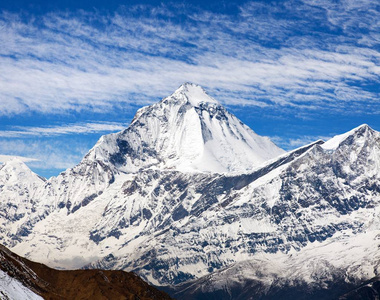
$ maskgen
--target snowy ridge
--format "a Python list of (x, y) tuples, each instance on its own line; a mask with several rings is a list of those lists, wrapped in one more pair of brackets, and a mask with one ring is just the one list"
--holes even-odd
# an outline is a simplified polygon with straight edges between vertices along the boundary
[(3, 185), (13, 186), (17, 183), (21, 183), (21, 182), (25, 185), (29, 185), (38, 184), (44, 181), (44, 179), (33, 172), (19, 159), (14, 158), (5, 162), (4, 164), (0, 165), (0, 185), (5, 186)]
[[(275, 231), (279, 231), (286, 242), (282, 242), (287, 251), (261, 252), (246, 261), (242, 261), (180, 286), (172, 293), (182, 299), (206, 299), (215, 293), (222, 299), (245, 299), (249, 297), (269, 299), (273, 298), (290, 299), (300, 298), (300, 293), (307, 295), (307, 299), (335, 299), (361, 283), (378, 275), (380, 270), (379, 240), (380, 210), (379, 205), (380, 187), (380, 134), (367, 126), (363, 125), (331, 141), (326, 148), (324, 144), (314, 146), (289, 165), (288, 169), (278, 176), (276, 180), (280, 180), (276, 199), (271, 214), (277, 214), (278, 221), (272, 223)], [(270, 181), (262, 186), (269, 200), (273, 190)], [(241, 199), (235, 204), (246, 205), (246, 200)], [(286, 225), (282, 230), (277, 225)], [(282, 196), (282, 190), (288, 192)], [(285, 203), (287, 208), (282, 211)], [(289, 249), (287, 245), (293, 244)]]
[(380, 256), (377, 250), (379, 243), (374, 232), (358, 234), (355, 238), (345, 235), (341, 235), (335, 238), (333, 242), (329, 241), (323, 242), (315, 247), (310, 245), (304, 248), (299, 252), (288, 255), (281, 253), (270, 254), (266, 253), (259, 255), (254, 259), (236, 263), (198, 279), (179, 286), (172, 292), (174, 296), (180, 299), (207, 299), (217, 292), (221, 299), (272, 299), (338, 299), (343, 294), (369, 279), (377, 275), (380, 267)]

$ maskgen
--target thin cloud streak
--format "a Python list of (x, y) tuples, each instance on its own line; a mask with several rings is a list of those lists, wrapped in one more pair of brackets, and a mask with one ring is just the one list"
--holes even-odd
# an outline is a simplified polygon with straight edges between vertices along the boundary
[(66, 143), (62, 141), (45, 140), (37, 139), (31, 141), (27, 141), (18, 139), (14, 139), (10, 140), (2, 140), (0, 144), (0, 153), (5, 153), (11, 156), (15, 156), (27, 158), (26, 162), (29, 167), (44, 170), (55, 170), (60, 171), (73, 166), (80, 162), (83, 157), (88, 151), (89, 148), (85, 147), (82, 143), (73, 141)]
[(285, 137), (287, 138), (277, 136), (273, 136), (271, 137), (270, 137), (272, 141), (282, 148), (286, 150), (290, 150), (310, 144), (319, 140), (327, 141), (333, 137), (329, 136), (303, 136), (292, 138)]
[(0, 131), (0, 137), (6, 138), (23, 137), (43, 136), (47, 137), (52, 136), (59, 136), (73, 134), (88, 134), (110, 132), (120, 131), (124, 129), (129, 125), (122, 123), (105, 122), (107, 123), (85, 123), (64, 125), (58, 126), (40, 127), (15, 126), (13, 130), (6, 130)]
[(20, 156), (4, 155), (0, 155), (0, 163), (4, 163), (11, 160), (16, 159), (20, 160), (24, 162), (34, 162), (39, 161), (38, 159), (27, 157)]

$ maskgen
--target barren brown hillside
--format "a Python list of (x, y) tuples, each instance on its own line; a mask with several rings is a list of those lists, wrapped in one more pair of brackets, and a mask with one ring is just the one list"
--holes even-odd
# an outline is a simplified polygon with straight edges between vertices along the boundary
[(100, 270), (75, 270), (71, 271), (57, 270), (53, 269), (41, 264), (30, 261), (15, 254), (10, 251), (4, 246), (0, 245), (0, 269), (22, 282), (26, 286), (46, 299), (95, 299), (139, 299), (143, 300), (154, 299), (172, 299), (165, 293), (160, 291), (155, 288), (150, 286), (135, 274), (122, 271)]

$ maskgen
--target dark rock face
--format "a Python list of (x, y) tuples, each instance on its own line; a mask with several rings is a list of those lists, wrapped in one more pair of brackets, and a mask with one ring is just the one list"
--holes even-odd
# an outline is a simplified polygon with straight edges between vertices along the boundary
[(122, 165), (126, 162), (126, 158), (125, 158), (127, 154), (132, 155), (133, 151), (133, 150), (127, 141), (119, 139), (118, 138), (117, 143), (118, 151), (110, 155), (110, 161), (113, 165), (118, 166)]
[(377, 276), (351, 289), (350, 291), (339, 297), (339, 300), (375, 300), (380, 298), (380, 277)]
[[(284, 300), (327, 300), (346, 299), (339, 297), (344, 293), (352, 289), (353, 285), (347, 284), (343, 280), (339, 280), (328, 288), (322, 288), (314, 286), (312, 289), (306, 282), (289, 283), (285, 283), (281, 286), (275, 287), (277, 286), (272, 287), (268, 290), (267, 286), (263, 285), (261, 281), (248, 281), (243, 285), (236, 285), (228, 287), (228, 289), (221, 289), (213, 291), (192, 290), (191, 285), (182, 285), (176, 288), (180, 290), (174, 290), (170, 288), (165, 289), (167, 292), (177, 299), (190, 300), (269, 300), (275, 300), (279, 299)], [(376, 299), (374, 298), (346, 298), (349, 299)]]
[[(174, 286), (168, 286), (163, 289), (177, 299), (194, 300), (192, 299), (201, 300), (209, 299), (222, 300), (244, 300), (248, 299), (263, 300), (273, 300), (277, 299), (294, 300), (331, 300), (378, 299), (380, 285), (378, 276), (361, 284), (360, 281), (349, 281), (347, 277), (347, 268), (343, 269), (338, 269), (327, 263), (328, 273), (320, 272), (313, 275), (315, 280), (311, 283), (307, 279), (300, 277), (296, 279), (279, 274), (261, 273), (261, 268), (260, 263), (240, 263), (231, 267), (220, 270), (196, 280), (191, 280), (185, 283)], [(255, 273), (257, 275), (255, 280), (250, 276)], [(239, 278), (237, 281), (232, 278)], [(220, 287), (215, 290), (215, 286)]]
[(79, 209), (79, 208), (84, 207), (86, 206), (98, 196), (97, 194), (93, 194), (91, 195), (90, 195), (86, 197), (78, 204), (72, 208), (71, 213), (73, 213)]

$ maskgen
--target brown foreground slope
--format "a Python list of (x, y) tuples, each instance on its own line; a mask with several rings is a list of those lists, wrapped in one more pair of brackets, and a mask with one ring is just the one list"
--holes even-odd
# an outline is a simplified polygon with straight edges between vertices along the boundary
[(15, 254), (0, 244), (0, 269), (7, 273), (12, 277), (17, 279), (30, 289), (41, 296), (46, 299), (89, 299), (93, 300), (100, 299), (139, 299), (144, 300), (153, 299), (157, 300), (162, 299), (172, 299), (165, 293), (160, 291), (155, 288), (150, 286), (135, 274), (122, 271), (98, 270), (75, 270), (71, 271), (55, 270), (44, 265), (30, 261)]

